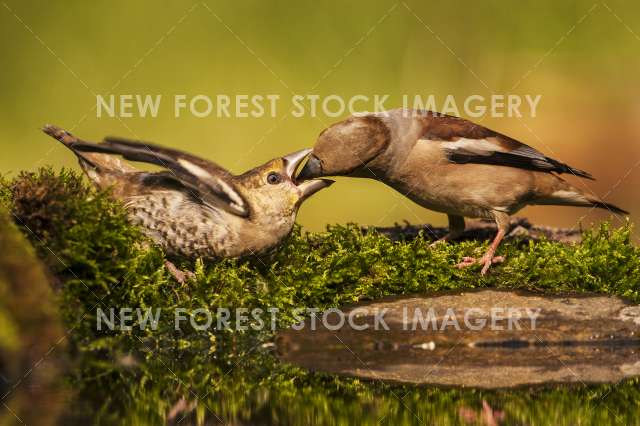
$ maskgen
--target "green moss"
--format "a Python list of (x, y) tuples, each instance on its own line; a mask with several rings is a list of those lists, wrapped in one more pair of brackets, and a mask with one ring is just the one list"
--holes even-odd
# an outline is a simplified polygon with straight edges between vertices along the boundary
[[(75, 329), (70, 338), (81, 355), (73, 381), (85, 392), (83, 402), (90, 405), (106, 423), (127, 412), (128, 423), (163, 422), (170, 406), (179, 399), (200, 400), (197, 417), (215, 413), (227, 420), (277, 419), (275, 423), (347, 423), (355, 418), (364, 424), (376, 424), (376, 415), (393, 424), (414, 423), (416, 414), (428, 423), (454, 424), (459, 421), (455, 410), (463, 406), (479, 407), (483, 398), (506, 409), (513, 423), (538, 423), (552, 414), (568, 424), (598, 424), (615, 420), (611, 413), (629, 420), (640, 399), (638, 381), (629, 381), (621, 385), (557, 388), (546, 392), (449, 390), (364, 383), (354, 379), (339, 379), (278, 364), (259, 344), (272, 336), (267, 332), (198, 331), (187, 326), (174, 330), (174, 310), (180, 308), (188, 312), (200, 308), (278, 308), (281, 328), (294, 322), (294, 309), (303, 306), (325, 308), (392, 295), (477, 287), (523, 288), (548, 292), (589, 291), (620, 295), (640, 302), (640, 249), (632, 243), (630, 223), (614, 230), (607, 224), (584, 234), (582, 244), (564, 244), (548, 241), (509, 241), (499, 248), (508, 260), (483, 278), (477, 269), (458, 270), (452, 266), (465, 256), (481, 254), (488, 242), (468, 241), (429, 248), (424, 236), (406, 242), (394, 242), (372, 230), (366, 232), (355, 225), (332, 226), (322, 233), (304, 233), (297, 227), (284, 245), (266, 257), (206, 263), (182, 260), (178, 266), (195, 271), (196, 278), (180, 285), (164, 271), (164, 254), (144, 239), (139, 229), (129, 224), (124, 210), (105, 193), (88, 188), (76, 173), (46, 169), (33, 173), (25, 173), (3, 185), (2, 198), (10, 206), (18, 224), (56, 278), (66, 325)], [(97, 308), (160, 308), (162, 318), (156, 329), (100, 331), (96, 329)], [(596, 405), (587, 413), (581, 404), (594, 393), (605, 395), (609, 403)], [(406, 395), (400, 402), (395, 394)]]

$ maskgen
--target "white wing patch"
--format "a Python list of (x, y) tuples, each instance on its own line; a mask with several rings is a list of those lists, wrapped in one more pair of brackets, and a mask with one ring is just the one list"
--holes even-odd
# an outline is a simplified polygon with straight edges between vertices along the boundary
[(207, 171), (201, 167), (189, 161), (182, 158), (179, 158), (177, 161), (179, 164), (192, 174), (202, 179), (211, 179), (211, 174)]
[(222, 191), (224, 191), (228, 196), (232, 202), (231, 205), (236, 208), (240, 210), (245, 210), (245, 204), (243, 200), (237, 192), (229, 185), (222, 179), (216, 177), (215, 180)]
[(231, 202), (231, 206), (236, 209), (243, 212), (247, 209), (242, 198), (235, 189), (230, 186), (225, 180), (213, 175), (201, 167), (183, 158), (180, 158), (176, 161), (187, 171), (205, 182), (213, 182), (216, 187), (227, 195)]
[(452, 150), (457, 150), (459, 149), (474, 152), (482, 152), (486, 153), (493, 152), (507, 152), (504, 148), (490, 139), (474, 139), (460, 138), (454, 141), (429, 141), (432, 142), (437, 142), (441, 144), (442, 148)]

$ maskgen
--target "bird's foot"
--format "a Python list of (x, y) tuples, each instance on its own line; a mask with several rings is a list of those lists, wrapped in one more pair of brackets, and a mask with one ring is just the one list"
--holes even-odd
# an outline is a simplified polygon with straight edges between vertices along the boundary
[(454, 240), (460, 237), (461, 233), (456, 232), (451, 234), (451, 232), (436, 240), (429, 244), (429, 247), (434, 247), (440, 244)]
[(440, 244), (445, 243), (447, 240), (446, 236), (441, 238), (436, 240), (429, 244), (430, 249), (431, 248), (435, 247)]
[(459, 409), (458, 413), (460, 417), (465, 423), (472, 424), (478, 424), (490, 426), (496, 426), (502, 423), (505, 418), (505, 412), (500, 410), (493, 409), (486, 400), (482, 400), (482, 410), (475, 410), (467, 406), (463, 406)]
[(189, 279), (195, 279), (195, 274), (190, 271), (182, 271), (171, 262), (167, 260), (165, 260), (164, 264), (167, 270), (174, 278), (178, 283), (183, 284)]
[(504, 256), (494, 256), (488, 253), (481, 258), (467, 257), (463, 257), (462, 261), (454, 266), (460, 269), (465, 268), (471, 266), (475, 264), (482, 264), (483, 266), (481, 273), (483, 275), (485, 275), (491, 266), (490, 265), (504, 262), (505, 258)]

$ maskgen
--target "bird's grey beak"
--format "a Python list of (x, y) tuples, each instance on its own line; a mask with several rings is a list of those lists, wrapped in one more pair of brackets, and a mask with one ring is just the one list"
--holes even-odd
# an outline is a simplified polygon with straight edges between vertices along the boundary
[(320, 161), (315, 155), (311, 154), (308, 159), (305, 165), (298, 175), (296, 179), (300, 181), (319, 177), (323, 175), (322, 170), (322, 166)]
[(313, 149), (305, 149), (290, 154), (283, 157), (285, 164), (285, 172), (297, 186), (300, 191), (300, 198), (298, 202), (301, 202), (317, 192), (329, 186), (335, 182), (328, 179), (311, 179), (302, 181), (299, 176), (295, 178), (295, 173), (299, 166)]
[(304, 149), (299, 151), (294, 152), (283, 157), (285, 165), (285, 172), (289, 178), (295, 181), (295, 173), (297, 169), (302, 162), (313, 149)]
[(335, 182), (333, 180), (325, 179), (313, 179), (303, 181), (297, 185), (301, 192), (300, 202), (306, 199), (320, 190), (329, 186)]

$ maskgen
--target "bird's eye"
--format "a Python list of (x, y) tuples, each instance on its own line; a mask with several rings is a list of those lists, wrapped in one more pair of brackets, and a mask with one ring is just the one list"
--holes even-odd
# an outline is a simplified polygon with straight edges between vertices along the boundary
[(280, 183), (282, 180), (281, 175), (277, 173), (273, 172), (267, 176), (267, 182), (270, 184), (274, 185)]

